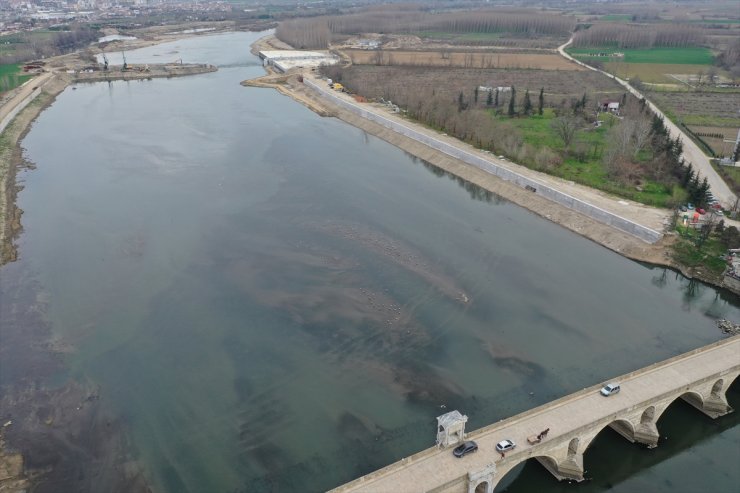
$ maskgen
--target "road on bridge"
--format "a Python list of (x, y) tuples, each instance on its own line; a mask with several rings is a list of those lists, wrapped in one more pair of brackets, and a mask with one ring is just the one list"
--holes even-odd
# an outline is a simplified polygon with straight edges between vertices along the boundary
[[(399, 493), (428, 491), (454, 481), (472, 471), (481, 470), (494, 461), (499, 466), (511, 461), (519, 462), (537, 449), (587, 425), (617, 414), (621, 411), (648, 402), (657, 396), (680, 389), (702, 379), (740, 364), (740, 337), (734, 337), (723, 344), (711, 346), (673, 358), (620, 377), (621, 392), (606, 398), (599, 393), (600, 385), (587, 389), (468, 434), (466, 438), (474, 440), (479, 444), (479, 451), (460, 459), (453, 456), (452, 450), (431, 448), (335, 489), (329, 493), (366, 492), (379, 493), (394, 492)], [(495, 443), (505, 439), (512, 439), (517, 445), (516, 449), (506, 454), (504, 460), (495, 450)], [(550, 427), (548, 437), (539, 445), (529, 445), (526, 437), (537, 434)], [(435, 436), (435, 430), (430, 428), (430, 437)]]

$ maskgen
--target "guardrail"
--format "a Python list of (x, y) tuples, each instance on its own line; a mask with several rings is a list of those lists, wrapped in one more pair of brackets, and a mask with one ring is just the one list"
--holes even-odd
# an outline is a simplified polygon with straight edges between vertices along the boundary
[(303, 82), (323, 97), (328, 98), (334, 103), (349, 111), (460, 160), (475, 167), (550, 200), (587, 216), (599, 222), (623, 231), (648, 243), (654, 243), (662, 238), (662, 233), (642, 225), (560, 191), (535, 179), (524, 176), (487, 159), (426, 134), (348, 101), (337, 94), (324, 90), (314, 82), (306, 78)]

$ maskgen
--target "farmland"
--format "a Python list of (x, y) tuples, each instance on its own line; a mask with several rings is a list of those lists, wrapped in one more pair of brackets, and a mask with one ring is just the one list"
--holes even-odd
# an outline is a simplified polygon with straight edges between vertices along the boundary
[(0, 93), (7, 91), (19, 86), (34, 76), (31, 75), (23, 74), (20, 65), (16, 64), (5, 64), (0, 66)]
[(470, 95), (476, 86), (515, 86), (522, 95), (527, 88), (533, 91), (544, 88), (546, 102), (553, 105), (572, 98), (580, 98), (585, 92), (591, 101), (607, 97), (620, 98), (624, 92), (623, 88), (611, 80), (597, 73), (590, 71), (567, 71), (524, 69), (450, 69), (444, 68), (361, 65), (354, 65), (342, 72), (342, 81), (356, 87), (362, 87), (361, 93), (369, 97), (384, 97), (384, 87), (391, 81), (400, 87), (410, 88), (421, 93), (433, 93), (455, 99), (461, 90)]
[(627, 63), (620, 61), (604, 62), (604, 69), (624, 79), (632, 79), (636, 77), (643, 82), (662, 84), (675, 84), (680, 83), (674, 76), (680, 79), (692, 78), (701, 73), (705, 74), (710, 67), (706, 65), (676, 64), (667, 64)]
[(508, 52), (436, 50), (432, 51), (370, 50), (342, 50), (345, 54), (349, 56), (354, 64), (363, 65), (391, 65), (441, 67), (472, 68), (481, 68), (490, 69), (494, 68), (537, 69), (555, 71), (580, 71), (585, 70), (580, 66), (571, 62), (556, 54), (540, 53), (516, 53)]
[[(584, 61), (600, 60), (607, 61), (616, 58), (626, 63), (641, 64), (711, 65), (714, 59), (711, 52), (708, 48), (692, 46), (686, 47), (658, 47), (639, 49), (627, 49), (614, 46), (602, 47), (574, 48), (567, 50), (569, 54)], [(624, 57), (610, 57), (598, 56), (599, 53), (621, 53)]]

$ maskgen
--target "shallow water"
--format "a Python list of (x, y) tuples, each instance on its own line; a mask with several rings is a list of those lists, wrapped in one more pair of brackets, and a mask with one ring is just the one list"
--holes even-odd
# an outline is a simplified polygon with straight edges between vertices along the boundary
[[(89, 84), (66, 90), (35, 124), (22, 145), (37, 169), (23, 173), (21, 260), (3, 268), (3, 282), (15, 282), (18, 272), (32, 272), (50, 306), (46, 315), (55, 333), (78, 348), (67, 360), (72, 377), (98, 382), (102, 399), (126, 420), (135, 453), (160, 491), (322, 491), (434, 444), (434, 417), (454, 407), (469, 415), (469, 430), (720, 338), (715, 318), (740, 319), (737, 298), (664, 270), (631, 262), (499, 198), (452, 177), (359, 130), (333, 119), (322, 118), (273, 90), (240, 87), (239, 81), (264, 73), (248, 46), (261, 34), (239, 33), (194, 38), (125, 53), (129, 63), (151, 63), (176, 58), (221, 66), (218, 72), (180, 79)], [(589, 491), (635, 491), (645, 484), (662, 484), (693, 466), (715, 479), (713, 491), (733, 491), (740, 477), (723, 458), (738, 458), (740, 432), (726, 421), (707, 424), (707, 440), (661, 444), (658, 461), (640, 458), (656, 451), (630, 450), (638, 458), (624, 465), (623, 454), (597, 442), (598, 457), (621, 464), (617, 471), (604, 467)], [(530, 465), (521, 479), (525, 491), (541, 483)], [(689, 428), (702, 418), (678, 413), (672, 418)], [(559, 491), (562, 485), (546, 477), (537, 489)], [(692, 483), (674, 481), (672, 492)]]

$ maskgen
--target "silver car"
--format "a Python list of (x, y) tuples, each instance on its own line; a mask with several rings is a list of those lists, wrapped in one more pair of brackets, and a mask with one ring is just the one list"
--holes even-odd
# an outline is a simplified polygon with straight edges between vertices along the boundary
[(618, 393), (620, 390), (620, 385), (616, 383), (608, 383), (601, 389), (600, 393), (605, 396), (609, 396)]

